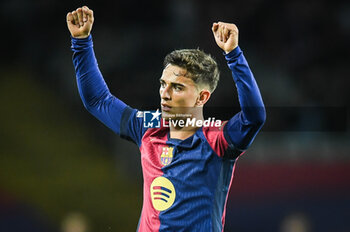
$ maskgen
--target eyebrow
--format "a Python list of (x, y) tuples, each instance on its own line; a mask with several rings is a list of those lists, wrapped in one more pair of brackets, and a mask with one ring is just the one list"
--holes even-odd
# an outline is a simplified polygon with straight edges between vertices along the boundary
[(179, 73), (175, 73), (173, 70), (173, 74), (176, 76), (182, 76), (187, 77), (187, 72), (188, 74), (187, 70), (184, 74), (180, 72)]
[[(181, 83), (176, 82), (172, 82), (169, 84), (173, 85), (177, 85), (185, 87), (185, 85)], [(161, 78), (159, 78), (160, 83), (161, 82), (166, 82)]]

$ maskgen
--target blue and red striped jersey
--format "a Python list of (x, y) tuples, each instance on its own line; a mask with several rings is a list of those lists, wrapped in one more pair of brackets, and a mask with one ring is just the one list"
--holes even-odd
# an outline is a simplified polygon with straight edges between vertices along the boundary
[(85, 107), (91, 113), (121, 137), (132, 141), (137, 144), (140, 150), (144, 183), (143, 192), (143, 205), (137, 231), (223, 231), (225, 219), (225, 211), (228, 194), (233, 177), (234, 167), (238, 157), (248, 148), (265, 121), (265, 108), (258, 87), (240, 47), (225, 55), (236, 85), (241, 107), (241, 111), (228, 120), (219, 125), (204, 126), (199, 128), (193, 135), (184, 140), (170, 138), (169, 128), (162, 124), (160, 128), (144, 128), (143, 117), (138, 117), (138, 110), (129, 106), (111, 94), (98, 67), (93, 48), (92, 35), (87, 38), (81, 39), (72, 38), (73, 61), (75, 68), (79, 92)]

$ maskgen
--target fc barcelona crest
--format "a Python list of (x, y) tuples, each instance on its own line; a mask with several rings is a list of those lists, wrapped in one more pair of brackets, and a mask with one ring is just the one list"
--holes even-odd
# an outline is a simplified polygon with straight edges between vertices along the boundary
[(161, 156), (161, 162), (163, 166), (165, 166), (171, 163), (171, 162), (173, 158), (173, 149), (175, 148), (171, 147), (163, 147), (162, 153)]

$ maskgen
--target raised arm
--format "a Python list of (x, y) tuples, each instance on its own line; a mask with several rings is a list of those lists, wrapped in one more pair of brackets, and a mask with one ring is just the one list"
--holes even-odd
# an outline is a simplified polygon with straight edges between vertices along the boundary
[(73, 62), (75, 69), (79, 93), (85, 107), (88, 111), (116, 133), (127, 139), (131, 140), (139, 144), (141, 136), (141, 121), (136, 116), (137, 110), (131, 108), (123, 102), (111, 94), (99, 69), (97, 61), (94, 54), (92, 38), (91, 34), (90, 34), (94, 20), (93, 11), (85, 6), (67, 14), (67, 25), (71, 35), (73, 55)]
[(266, 118), (265, 108), (261, 96), (259, 89), (247, 62), (238, 44), (238, 28), (233, 24), (218, 22), (219, 23), (214, 23), (212, 29), (216, 43), (225, 53), (225, 57), (227, 61), (237, 88), (238, 95), (241, 108), (241, 111), (229, 120), (225, 126), (226, 139), (239, 150), (242, 151), (247, 149), (264, 123)]

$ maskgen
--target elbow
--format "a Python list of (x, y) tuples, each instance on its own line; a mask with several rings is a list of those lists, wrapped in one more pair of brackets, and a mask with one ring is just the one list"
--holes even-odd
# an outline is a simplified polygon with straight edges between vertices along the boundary
[(240, 143), (239, 144), (239, 148), (242, 150), (247, 150), (250, 146), (256, 136), (263, 126), (266, 120), (266, 111), (264, 107), (261, 107), (257, 113), (255, 119), (249, 122), (246, 126), (246, 133), (244, 137)]
[(254, 140), (256, 136), (261, 129), (265, 121), (264, 120), (260, 120), (262, 121), (256, 122), (253, 124), (247, 125), (247, 127), (244, 134), (242, 134), (241, 140), (237, 141), (236, 142), (236, 146), (239, 150), (244, 151), (248, 149)]
[(265, 107), (261, 107), (261, 109), (259, 109), (257, 120), (256, 119), (256, 124), (260, 126), (261, 127), (263, 126), (266, 121), (266, 112)]
[(261, 106), (245, 107), (241, 112), (242, 112), (240, 116), (241, 116), (241, 120), (242, 124), (246, 125), (246, 126), (255, 128), (257, 127), (259, 128), (264, 125), (264, 124), (266, 120), (266, 111), (264, 106), (263, 105)]
[(92, 101), (92, 99), (88, 100), (82, 97), (81, 100), (82, 98), (82, 102), (84, 107), (88, 112), (92, 114), (96, 111), (99, 106), (100, 103), (95, 101)]
[(81, 99), (84, 106), (84, 107), (88, 112), (93, 114), (96, 110), (97, 111), (102, 108), (104, 104), (109, 101), (112, 97), (110, 93), (107, 91), (100, 95), (91, 95), (93, 96), (85, 95), (81, 94)]
[(266, 112), (265, 107), (258, 107), (258, 108), (255, 113), (254, 119), (249, 120), (252, 127), (260, 129), (264, 124), (266, 120)]
[(93, 114), (95, 107), (90, 104), (87, 102), (83, 100), (82, 102), (85, 109), (91, 114)]
[(83, 102), (83, 105), (86, 110), (90, 113), (92, 113), (94, 108), (93, 106), (85, 102)]

